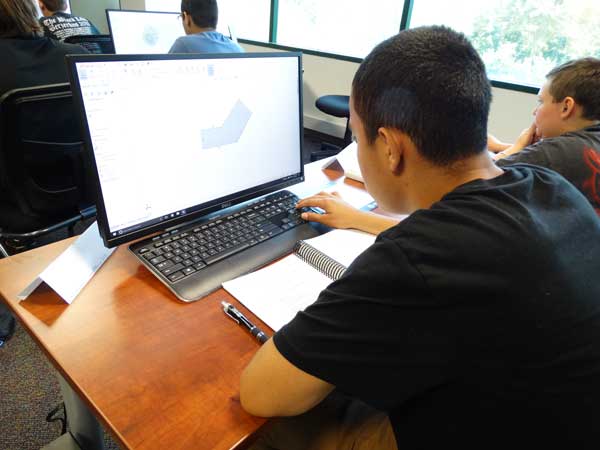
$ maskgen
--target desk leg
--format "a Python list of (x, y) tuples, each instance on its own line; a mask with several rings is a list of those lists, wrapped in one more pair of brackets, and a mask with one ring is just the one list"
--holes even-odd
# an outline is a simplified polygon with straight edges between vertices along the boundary
[(104, 450), (103, 434), (99, 422), (89, 409), (60, 374), (58, 377), (65, 406), (70, 433), (82, 450)]

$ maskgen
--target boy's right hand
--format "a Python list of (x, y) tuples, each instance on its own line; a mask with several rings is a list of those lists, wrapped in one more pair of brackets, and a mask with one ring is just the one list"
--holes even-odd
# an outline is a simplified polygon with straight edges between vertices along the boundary
[(326, 192), (321, 192), (310, 197), (300, 200), (297, 205), (296, 208), (311, 207), (316, 207), (322, 209), (325, 213), (306, 212), (302, 213), (302, 218), (309, 221), (321, 223), (332, 228), (355, 228), (360, 220), (361, 212), (342, 199), (339, 193), (335, 192), (330, 193)]
[(513, 146), (518, 151), (524, 148), (537, 142), (540, 138), (537, 131), (537, 127), (535, 122), (522, 132)]

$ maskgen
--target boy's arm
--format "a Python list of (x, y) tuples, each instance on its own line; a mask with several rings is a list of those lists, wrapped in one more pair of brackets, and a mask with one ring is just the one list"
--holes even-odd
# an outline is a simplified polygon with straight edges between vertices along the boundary
[(240, 388), (241, 405), (250, 414), (262, 417), (289, 416), (297, 415), (307, 411), (318, 404), (333, 390), (334, 386), (301, 370), (284, 358), (270, 339), (260, 348), (243, 372), (241, 377)]
[(488, 134), (487, 139), (487, 147), (489, 151), (496, 153), (505, 150), (510, 147), (511, 147), (511, 144), (502, 142), (494, 136), (490, 134)]

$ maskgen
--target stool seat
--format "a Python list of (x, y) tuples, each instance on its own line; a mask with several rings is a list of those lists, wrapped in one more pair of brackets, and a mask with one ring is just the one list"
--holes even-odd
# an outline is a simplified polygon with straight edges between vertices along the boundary
[(325, 113), (337, 117), (343, 117), (348, 118), (350, 114), (349, 109), (349, 96), (343, 95), (327, 95), (319, 97), (316, 101), (315, 106), (320, 110)]

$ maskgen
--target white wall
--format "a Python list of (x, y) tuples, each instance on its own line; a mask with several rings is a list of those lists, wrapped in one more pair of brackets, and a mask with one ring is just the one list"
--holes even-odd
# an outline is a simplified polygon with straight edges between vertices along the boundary
[(108, 28), (105, 9), (119, 9), (119, 0), (70, 0), (71, 9), (73, 14), (87, 18), (97, 27), (102, 34), (108, 34)]
[(121, 9), (126, 10), (145, 10), (145, 0), (121, 0)]
[[(345, 120), (326, 115), (319, 111), (314, 105), (317, 98), (322, 95), (331, 94), (349, 94), (353, 77), (358, 67), (357, 63), (310, 55), (303, 55), (304, 73), (304, 127), (342, 137), (345, 127)], [(501, 139), (509, 142), (514, 140), (524, 128), (530, 125), (532, 118), (531, 113), (536, 103), (535, 95), (497, 88), (493, 88), (493, 99), (490, 116), (489, 131)], [(244, 49), (249, 52), (276, 51), (269, 48), (255, 45), (243, 44)]]

